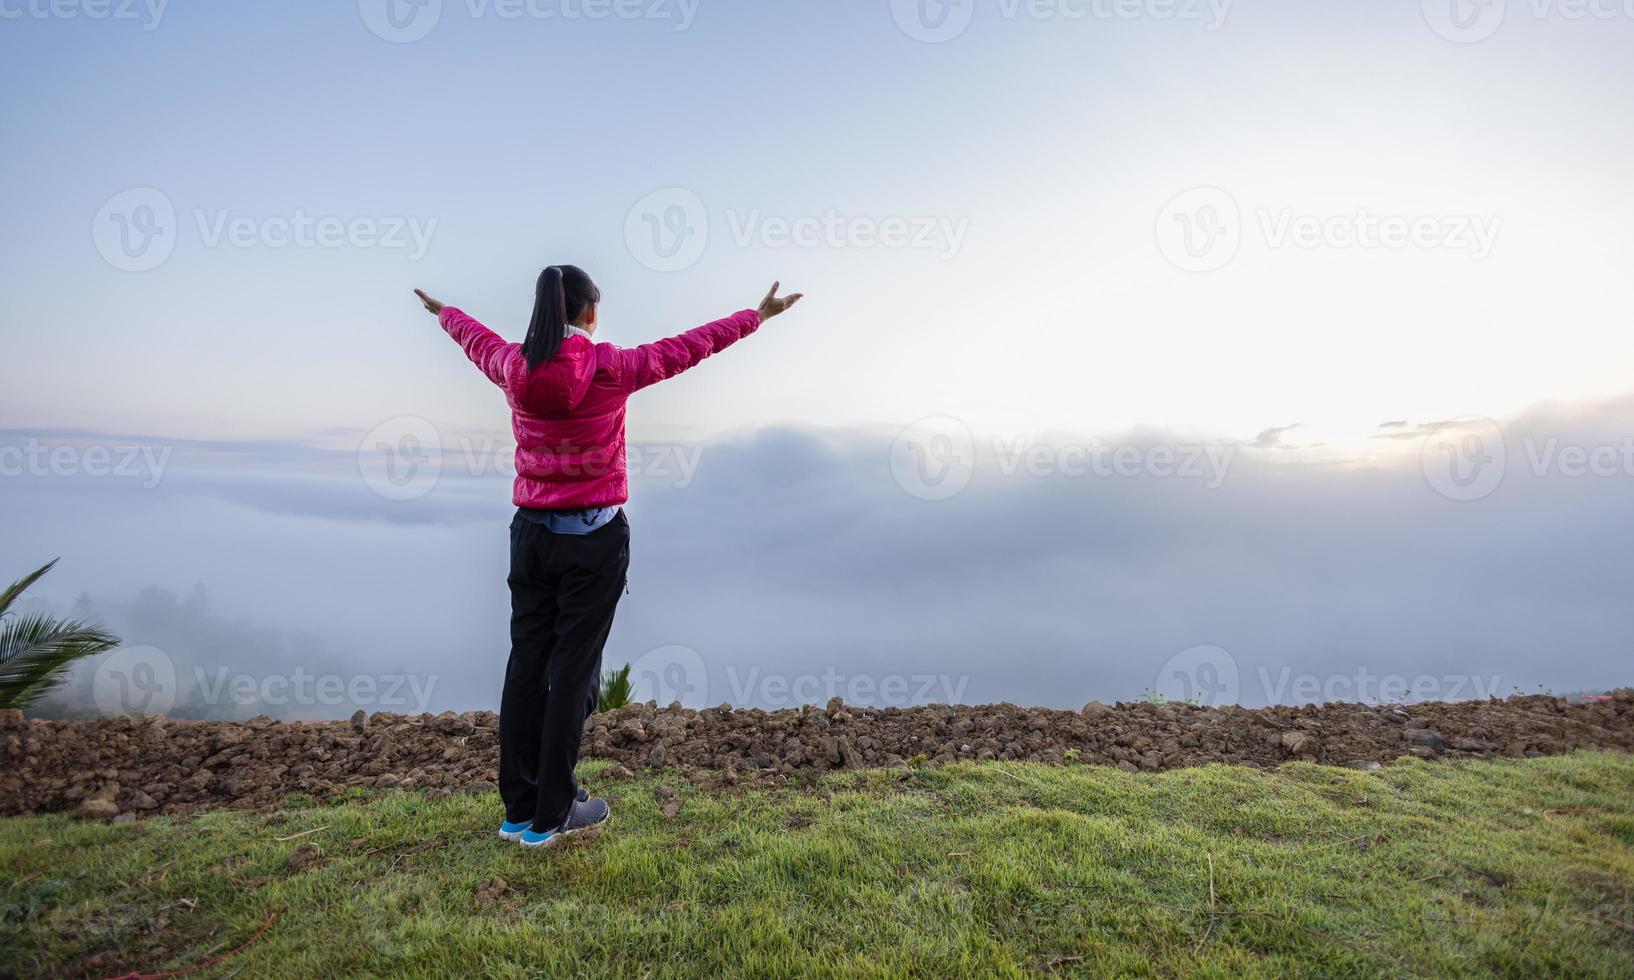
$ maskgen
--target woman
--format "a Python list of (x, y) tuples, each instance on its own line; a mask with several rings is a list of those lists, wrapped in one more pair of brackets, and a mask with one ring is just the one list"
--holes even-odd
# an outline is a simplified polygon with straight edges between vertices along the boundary
[(531, 847), (548, 843), (608, 819), (608, 803), (580, 792), (574, 778), (584, 721), (593, 706), (602, 652), (624, 587), (630, 530), (620, 507), (627, 499), (625, 403), (633, 392), (684, 371), (745, 336), (802, 298), (798, 293), (778, 299), (776, 282), (756, 310), (747, 309), (673, 337), (627, 350), (594, 341), (600, 292), (584, 271), (570, 264), (545, 268), (537, 280), (535, 305), (524, 342), (510, 344), (471, 317), (416, 290), (416, 295), (483, 373), (506, 393), (516, 444), (513, 501), (519, 509), (510, 530), (511, 649), (501, 701), (499, 787), (506, 811), (499, 835)]

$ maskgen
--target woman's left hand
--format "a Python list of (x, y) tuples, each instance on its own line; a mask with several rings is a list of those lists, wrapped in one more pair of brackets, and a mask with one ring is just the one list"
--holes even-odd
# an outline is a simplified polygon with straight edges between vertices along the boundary
[(429, 296), (423, 291), (415, 288), (414, 292), (428, 311), (434, 314), (440, 314), (445, 304)]
[(780, 314), (795, 304), (804, 295), (800, 293), (789, 294), (785, 297), (777, 297), (776, 293), (781, 283), (774, 281), (771, 288), (759, 305), (757, 312), (762, 322)]

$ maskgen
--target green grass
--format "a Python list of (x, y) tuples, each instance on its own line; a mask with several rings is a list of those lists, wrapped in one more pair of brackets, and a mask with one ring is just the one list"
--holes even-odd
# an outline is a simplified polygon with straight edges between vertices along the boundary
[[(596, 840), (555, 850), (526, 852), (493, 836), (499, 808), (493, 795), (437, 800), (401, 793), (331, 805), (293, 803), (280, 815), (221, 813), (116, 826), (49, 817), (0, 820), (0, 971), (102, 974), (179, 969), (227, 952), (233, 955), (195, 976), (900, 975), (1324, 975), (1634, 976), (1634, 755), (1584, 753), (1561, 758), (1467, 763), (1403, 762), (1372, 773), (1299, 764), (1271, 772), (1219, 766), (1145, 775), (1098, 767), (970, 764), (911, 772), (835, 773), (811, 785), (715, 799), (668, 775), (618, 782), (588, 776), (597, 791), (617, 795), (612, 826)], [(684, 791), (685, 806), (673, 820), (662, 816), (651, 788), (666, 779)], [(318, 864), (292, 872), (287, 855), (306, 841), (322, 850)], [(510, 890), (484, 905), (474, 899), (477, 885), (498, 875)], [(275, 921), (249, 946), (233, 953), (275, 913)]]

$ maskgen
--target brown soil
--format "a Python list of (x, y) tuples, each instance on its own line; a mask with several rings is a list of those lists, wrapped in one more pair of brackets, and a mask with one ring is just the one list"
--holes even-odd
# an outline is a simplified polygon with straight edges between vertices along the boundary
[[(1147, 771), (1214, 763), (1273, 766), (1290, 759), (1369, 768), (1404, 755), (1428, 757), (1536, 756), (1582, 749), (1634, 750), (1634, 690), (1623, 689), (1611, 701), (1577, 705), (1547, 696), (1379, 707), (1351, 704), (1262, 709), (1204, 708), (1182, 703), (1089, 704), (1079, 712), (1009, 705), (852, 708), (839, 703), (773, 712), (725, 707), (697, 710), (638, 703), (588, 719), (583, 754), (633, 767), (676, 766), (699, 784), (778, 783), (804, 772), (975, 759), (1109, 765)], [(498, 718), (490, 712), (411, 716), (384, 713), (338, 722), (197, 722), (145, 717), (66, 722), (22, 718), (18, 712), (0, 712), (0, 815), (70, 810), (89, 818), (118, 819), (219, 808), (274, 808), (293, 792), (329, 799), (356, 788), (425, 790), (434, 796), (494, 789)]]

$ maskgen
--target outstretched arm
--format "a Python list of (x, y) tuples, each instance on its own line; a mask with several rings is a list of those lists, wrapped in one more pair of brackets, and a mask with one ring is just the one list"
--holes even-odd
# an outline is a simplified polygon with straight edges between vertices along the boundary
[(679, 374), (755, 331), (762, 323), (792, 306), (803, 294), (796, 293), (782, 298), (775, 296), (779, 283), (775, 283), (756, 310), (743, 310), (729, 317), (708, 323), (670, 338), (618, 351), (616, 364), (619, 381), (626, 391), (633, 392)]
[(416, 288), (415, 293), (428, 311), (437, 314), (440, 326), (462, 347), (468, 357), (494, 384), (503, 385), (505, 356), (511, 346), (498, 335), (457, 308), (447, 306)]

